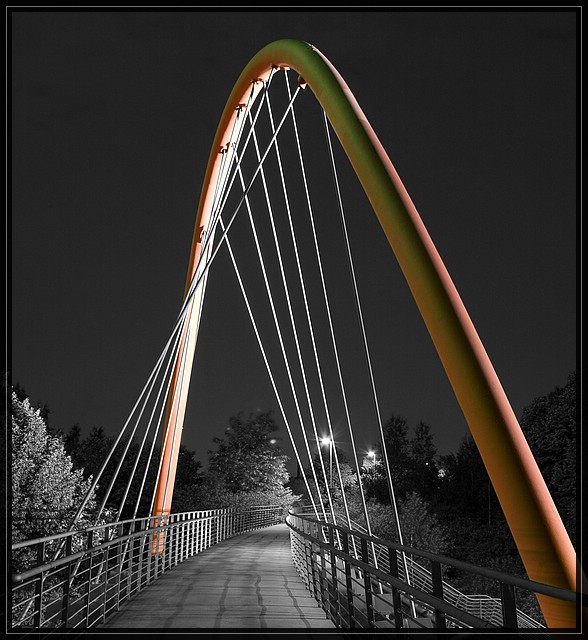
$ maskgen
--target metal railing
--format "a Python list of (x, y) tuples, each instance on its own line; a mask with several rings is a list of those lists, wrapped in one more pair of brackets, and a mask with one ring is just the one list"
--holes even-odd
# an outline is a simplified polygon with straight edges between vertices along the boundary
[(11, 604), (12, 628), (20, 630), (90, 628), (100, 624), (123, 604), (166, 572), (188, 558), (221, 541), (241, 533), (283, 522), (283, 509), (279, 506), (264, 506), (240, 510), (236, 508), (191, 512), (123, 521), (18, 543), (12, 545), (12, 560), (13, 566)]
[[(511, 576), (456, 560), (403, 546), (334, 524), (318, 520), (311, 516), (290, 512), (286, 521), (291, 530), (292, 555), (298, 573), (318, 602), (338, 628), (349, 629), (454, 628), (528, 630), (544, 630), (542, 626), (516, 607), (516, 589), (577, 603), (578, 596), (573, 592)], [(444, 570), (451, 568), (475, 574), (498, 584), (500, 597), (468, 596), (451, 587), (443, 578)], [(406, 558), (407, 572), (403, 569)]]
[[(501, 599), (484, 594), (465, 594), (443, 579), (443, 594), (445, 600), (465, 612), (487, 621), (498, 627), (502, 626), (503, 618), (503, 611)], [(410, 584), (417, 587), (422, 591), (432, 593), (433, 580), (431, 571), (415, 561), (411, 554), (407, 554), (397, 550), (396, 556), (399, 578), (406, 582), (406, 572)], [(388, 548), (384, 545), (375, 543), (368, 546), (369, 559), (375, 566), (381, 568), (385, 571), (390, 572)], [(516, 613), (518, 628), (544, 628), (542, 624), (517, 608)], [(367, 535), (367, 530), (359, 524), (351, 520), (351, 528)]]

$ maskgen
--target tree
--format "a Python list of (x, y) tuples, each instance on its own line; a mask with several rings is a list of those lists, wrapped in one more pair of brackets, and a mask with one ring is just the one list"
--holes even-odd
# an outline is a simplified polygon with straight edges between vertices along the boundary
[[(404, 499), (411, 491), (416, 491), (427, 501), (432, 499), (438, 483), (438, 470), (436, 462), (437, 452), (430, 426), (420, 420), (415, 428), (413, 437), (409, 437), (409, 427), (406, 419), (399, 415), (392, 415), (383, 427), (389, 469), (396, 500)], [(382, 503), (390, 503), (390, 495), (381, 445), (377, 443), (374, 448), (376, 453), (376, 462), (366, 470), (364, 475), (366, 495), (368, 499), (373, 498)]]
[(216, 438), (212, 441), (219, 446), (215, 452), (210, 451), (208, 472), (192, 495), (194, 509), (207, 509), (231, 507), (247, 508), (251, 506), (272, 505), (281, 505), (285, 510), (302, 497), (293, 494), (290, 488), (284, 487), (290, 478), (285, 465), (288, 459), (279, 447), (276, 432), (278, 428), (272, 417), (272, 412), (260, 412), (249, 415), (246, 420), (241, 413), (229, 419), (229, 426), (225, 432), (225, 438)]
[[(106, 458), (114, 443), (114, 439), (108, 436), (103, 427), (93, 427), (85, 438), (81, 440), (81, 430), (79, 424), (74, 424), (69, 431), (63, 438), (64, 444), (76, 467), (83, 468), (86, 477), (92, 476), (95, 477), (100, 470)], [(100, 484), (104, 484), (105, 480), (105, 476), (103, 475)]]
[[(411, 462), (407, 420), (402, 416), (393, 414), (383, 426), (384, 439), (388, 461), (390, 475), (396, 499), (405, 496), (411, 489)], [(384, 459), (381, 443), (377, 443), (374, 447), (377, 461), (370, 473), (366, 473), (366, 481), (364, 487), (367, 499), (374, 499), (383, 504), (390, 504), (391, 500), (386, 474), (388, 470), (385, 468)]]
[(572, 372), (568, 377), (566, 384), (562, 387), (557, 387), (551, 392), (532, 401), (530, 405), (522, 411), (521, 426), (570, 537), (575, 544), (577, 536), (576, 528), (577, 496), (577, 477), (576, 472), (578, 460), (577, 449), (577, 414), (578, 410), (576, 390), (576, 373)]
[[(12, 542), (51, 535), (68, 528), (91, 485), (91, 478), (84, 479), (83, 471), (75, 468), (71, 459), (67, 454), (60, 438), (49, 434), (40, 409), (34, 409), (27, 398), (20, 400), (16, 393), (12, 393), (11, 413), (12, 423), (12, 489), (11, 493), (12, 517)], [(89, 500), (77, 526), (82, 527), (89, 523), (89, 514), (95, 503)]]
[(434, 502), (436, 509), (444, 519), (451, 520), (457, 518), (466, 517), (484, 526), (495, 525), (500, 519), (504, 520), (501, 509), (484, 464), (475, 442), (471, 435), (467, 434), (463, 439), (456, 453), (441, 457), (439, 465), (443, 470), (444, 476), (440, 479), (438, 493)]
[[(431, 509), (428, 503), (416, 492), (411, 492), (407, 497), (400, 501), (398, 506), (401, 529), (404, 544), (419, 550), (424, 550), (443, 555), (448, 549), (450, 536), (447, 526), (443, 524)], [(399, 542), (396, 520), (393, 508), (390, 504), (384, 504), (372, 499), (365, 502), (370, 523), (370, 528), (374, 536), (394, 542)], [(366, 522), (358, 491), (354, 491), (349, 494), (348, 502), (351, 519), (366, 527)]]
[(449, 543), (449, 533), (447, 529), (430, 509), (428, 504), (416, 491), (410, 493), (399, 505), (400, 517), (403, 539), (405, 545), (416, 549), (423, 550), (438, 554), (443, 554), (447, 551)]
[[(118, 518), (147, 517), (150, 513), (151, 502), (157, 481), (158, 468), (160, 457), (160, 446), (152, 447), (152, 441), (147, 440), (142, 443), (136, 440), (127, 447), (128, 440), (122, 437), (104, 469), (96, 489), (96, 500), (100, 505), (105, 496), (115, 472), (119, 466), (122, 454), (127, 449), (125, 458), (119, 468), (117, 479), (112, 486), (105, 506), (109, 513)], [(86, 476), (96, 476), (103, 466), (115, 443), (115, 438), (107, 435), (103, 427), (93, 427), (85, 438), (81, 438), (81, 427), (75, 423), (69, 431), (62, 436), (67, 451), (74, 461), (74, 466), (83, 468)], [(173, 513), (195, 510), (193, 494), (202, 481), (201, 463), (195, 459), (195, 453), (184, 446), (180, 445), (174, 489), (172, 508)], [(122, 513), (117, 513), (123, 503)], [(141, 449), (139, 461), (135, 462)]]
[(433, 440), (430, 426), (421, 421), (416, 424), (414, 437), (409, 442), (409, 447), (411, 463), (411, 470), (410, 475), (412, 488), (425, 500), (430, 500), (436, 488), (438, 477), (438, 471), (436, 463), (436, 458), (437, 450)]
[(278, 429), (272, 417), (272, 412), (260, 412), (255, 415), (251, 414), (246, 420), (239, 414), (230, 418), (230, 426), (225, 430), (226, 438), (213, 438), (218, 447), (217, 452), (212, 452), (209, 461), (209, 470), (223, 476), (226, 488), (232, 492), (266, 491), (281, 490), (290, 477), (285, 466), (288, 458), (279, 448), (275, 434)]
[[(22, 403), (25, 399), (30, 401), (26, 389), (21, 385), (17, 381), (12, 387), (12, 392), (16, 394), (17, 397)], [(40, 415), (43, 419), (47, 428), (50, 432), (49, 422), (49, 418), (50, 410), (47, 404), (41, 405), (38, 401), (34, 408), (40, 410)]]
[(202, 467), (201, 462), (196, 460), (194, 452), (181, 445), (179, 453), (176, 474), (172, 504), (172, 512), (179, 513), (195, 510), (195, 506), (194, 494), (203, 482)]

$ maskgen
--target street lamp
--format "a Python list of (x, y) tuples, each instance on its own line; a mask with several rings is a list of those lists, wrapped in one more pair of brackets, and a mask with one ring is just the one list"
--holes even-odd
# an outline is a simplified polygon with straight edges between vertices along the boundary
[(375, 471), (376, 459), (376, 454), (373, 450), (369, 450), (367, 456), (373, 460), (373, 467)]
[(330, 470), (329, 477), (329, 487), (332, 488), (332, 481), (333, 459), (333, 440), (329, 437), (324, 437), (320, 440), (322, 445), (329, 445)]

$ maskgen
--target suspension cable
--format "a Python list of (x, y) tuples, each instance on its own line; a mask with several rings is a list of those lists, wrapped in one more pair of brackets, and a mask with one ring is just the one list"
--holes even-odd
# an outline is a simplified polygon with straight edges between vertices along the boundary
[[(302, 272), (299, 254), (293, 225), (290, 204), (277, 140), (275, 147), (285, 205), (293, 247), (296, 259), (299, 280), (301, 287), (309, 330), (312, 342), (314, 355), (318, 373), (330, 434), (331, 432), (331, 441), (334, 442), (332, 429), (329, 412), (324, 391), (321, 369), (317, 351), (313, 327), (306, 291), (305, 281)], [(328, 482), (318, 434), (316, 427), (316, 422), (313, 417), (312, 421), (319, 454), (319, 458), (325, 479), (325, 486), (334, 525), (337, 521), (331, 493), (331, 488)], [(271, 127), (274, 131), (274, 122), (269, 97), (269, 95), (267, 101)]]
[(173, 336), (178, 324), (172, 333), (159, 357), (159, 358), (133, 407), (111, 449), (98, 472), (68, 528), (69, 531), (72, 530), (75, 524), (81, 515), (84, 508), (95, 490), (99, 480), (103, 473), (128, 426), (147, 389), (151, 384), (152, 379), (157, 375), (161, 367), (161, 364), (169, 348)]
[[(329, 299), (318, 240), (308, 184), (296, 117), (294, 108), (292, 111), (292, 120), (298, 154), (309, 216), (323, 294), (328, 321), (332, 345), (345, 412), (361, 497), (363, 509), (368, 531), (372, 535), (362, 486), (360, 470), (353, 434), (350, 415), (340, 362), (339, 352), (335, 335)], [(336, 460), (338, 469), (344, 506), (349, 528), (352, 528), (350, 516), (337, 455)], [(287, 76), (285, 76), (287, 92), (291, 94), (290, 84)], [(334, 438), (331, 430), (331, 441), (334, 449)]]
[[(207, 259), (200, 260), (189, 287), (188, 293), (185, 298), (181, 313), (185, 314), (191, 299), (197, 287), (205, 276), (227, 236), (229, 230), (235, 220), (248, 192), (249, 192), (259, 171), (260, 167), (258, 166), (250, 180), (233, 213), (227, 225), (222, 224), (222, 235), (218, 242), (216, 247)], [(268, 144), (263, 157), (262, 162), (269, 153), (284, 122), (289, 109), (294, 102), (297, 95), (296, 93), (289, 104), (277, 130)], [(228, 195), (228, 191), (219, 207), (219, 212), (223, 207)], [(211, 233), (207, 233), (205, 239), (207, 244), (212, 235)], [(228, 188), (229, 190), (236, 174), (234, 174)], [(204, 257), (204, 253), (200, 255)], [(268, 95), (266, 90), (265, 95)]]
[[(264, 170), (262, 167), (261, 175), (265, 196), (267, 209), (272, 231), (274, 244), (280, 269), (281, 278), (287, 304), (293, 336), (295, 341), (299, 364), (301, 371), (310, 412), (311, 418), (314, 422), (314, 412), (308, 386), (306, 373), (300, 347), (299, 338), (291, 302), (291, 296), (285, 273), (283, 258), (280, 243), (274, 218), (272, 206)], [(311, 470), (313, 474), (317, 492), (320, 495), (319, 485), (313, 461), (312, 454), (309, 447), (307, 434), (303, 427), (302, 433), (307, 451)], [(254, 142), (258, 159), (259, 159), (259, 149), (256, 135), (254, 134)], [(325, 485), (327, 485), (326, 472), (323, 465), (322, 469)], [(316, 435), (316, 425), (314, 425), (314, 430)]]
[[(181, 355), (179, 374), (180, 383), (179, 384), (180, 388), (182, 388), (184, 377), (186, 374), (186, 364), (187, 354), (185, 350), (184, 350)], [(171, 473), (171, 465), (167, 465), (165, 481), (163, 494), (162, 505), (165, 505), (170, 483)], [(171, 451), (173, 451), (176, 445), (176, 438), (178, 434), (178, 418), (176, 413), (173, 426), (171, 445)], [(191, 306), (189, 310), (185, 325), (188, 336), (192, 328), (190, 322), (193, 311), (193, 306)], [(181, 439), (181, 433), (182, 427), (180, 424), (179, 429)], [(202, 284), (204, 286), (204, 280)], [(163, 512), (161, 515), (165, 515)]]
[[(214, 225), (214, 221), (220, 214), (224, 207), (236, 175), (236, 168), (233, 172), (231, 180), (229, 182), (229, 175), (233, 164), (227, 160), (233, 147), (237, 148), (241, 139), (242, 133), (244, 129), (245, 118), (239, 118), (242, 112), (241, 105), (236, 108), (237, 113), (233, 123), (232, 131), (229, 137), (229, 142), (225, 148), (220, 150), (222, 157), (218, 176), (215, 185), (215, 189), (211, 209), (211, 225)], [(255, 121), (257, 121), (273, 76), (273, 69), (268, 79), (264, 84), (259, 105), (255, 117)], [(254, 93), (255, 81), (254, 81), (244, 110), (250, 113), (250, 104)], [(243, 154), (249, 143), (251, 133), (248, 134), (243, 146)], [(234, 142), (232, 142), (236, 126), (240, 120), (240, 124), (238, 132)]]
[[(291, 372), (291, 368), (284, 344), (283, 335), (280, 326), (271, 289), (267, 275), (265, 263), (259, 242), (258, 236), (248, 197), (246, 197), (246, 203), (248, 211), (250, 224), (255, 242), (257, 253), (272, 314), (276, 331), (280, 345), (283, 359), (290, 385), (302, 431), (304, 436), (306, 434), (298, 397)], [(266, 202), (271, 212), (271, 207), (263, 168), (260, 173), (266, 192)], [(311, 454), (306, 437), (304, 438), (310, 460), (312, 464)], [(298, 342), (296, 329), (293, 323), (292, 327), (297, 344)], [(311, 467), (314, 475), (315, 483), (318, 483), (314, 467)], [(243, 188), (245, 184), (241, 173), (240, 176)], [(288, 293), (286, 293), (286, 298), (290, 307), (290, 302)], [(323, 506), (323, 514), (326, 518), (324, 511), (324, 506), (321, 501), (321, 506)], [(269, 216), (272, 218), (272, 228), (274, 228), (273, 217)], [(301, 357), (300, 362), (302, 369), (303, 367)], [(303, 371), (303, 377), (305, 377), (304, 369)]]
[[(148, 471), (151, 465), (156, 441), (161, 427), (165, 403), (163, 402), (159, 405), (159, 394), (154, 404), (148, 427), (145, 433), (149, 432), (157, 406), (160, 406), (160, 410), (158, 418), (155, 423), (156, 427), (154, 432), (148, 457), (146, 463), (143, 476), (138, 493), (138, 497), (135, 504), (132, 518), (136, 519), (139, 506), (142, 499), (147, 477)], [(167, 380), (166, 390), (164, 396), (166, 399), (170, 389), (172, 379), (171, 370), (171, 366), (177, 356), (181, 332), (177, 332), (176, 339), (172, 353), (173, 354), (168, 361), (163, 381)], [(121, 512), (124, 505), (124, 500), (119, 511)], [(161, 393), (163, 386), (163, 382), (159, 392)], [(152, 505), (150, 505), (149, 513), (151, 513)], [(142, 451), (144, 443), (143, 441), (141, 448)]]
[[(202, 273), (194, 287), (194, 292), (200, 283), (202, 292), (198, 309), (196, 313), (196, 323), (200, 323), (204, 299), (208, 270), (212, 262), (212, 258), (209, 259), (210, 251), (214, 245), (213, 238), (222, 207), (219, 201), (225, 202), (230, 188), (227, 184), (231, 163), (226, 160), (232, 147), (238, 145), (244, 126), (244, 118), (240, 118), (241, 112), (241, 105), (239, 105), (226, 149), (221, 150), (223, 157), (221, 161), (221, 170), (215, 186), (215, 192), (213, 200), (213, 208), (210, 231), (205, 234), (206, 243), (203, 247), (201, 255), (204, 266)], [(171, 474), (171, 466), (168, 464), (163, 491), (163, 503), (164, 505), (170, 488)], [(184, 378), (186, 374), (186, 362), (187, 354), (182, 352), (180, 367), (180, 388), (182, 388)], [(172, 452), (175, 447), (178, 434), (178, 426), (181, 433), (181, 426), (175, 417), (172, 433)], [(248, 108), (254, 93), (254, 84), (251, 89), (245, 108)], [(192, 327), (190, 319), (185, 324), (187, 332), (198, 331)], [(194, 309), (191, 304), (189, 314), (191, 318)], [(219, 205), (216, 214), (214, 210), (215, 204)], [(222, 172), (226, 166), (228, 171)], [(156, 486), (153, 500), (157, 491)], [(232, 218), (236, 217), (237, 210)], [(235, 171), (232, 176), (234, 181)], [(232, 142), (234, 136), (236, 141)], [(166, 431), (166, 442), (168, 434)]]
[[(400, 546), (404, 544), (397, 503), (391, 475), (382, 422), (370, 353), (365, 326), (353, 260), (339, 183), (332, 143), (326, 114), (323, 109), (323, 117), (333, 172), (333, 176), (336, 190), (348, 261), (352, 281), (355, 300), (363, 341), (365, 358), (367, 363), (372, 391), (373, 400), (377, 416), (385, 466), (387, 471), (388, 486), (394, 513)], [(406, 580), (410, 584), (409, 580), (406, 554), (402, 551), (402, 557)], [(412, 613), (416, 618), (415, 603), (411, 600)]]
[[(203, 264), (199, 274), (195, 273), (188, 291), (181, 308), (170, 336), (160, 356), (128, 417), (98, 473), (95, 478), (82, 503), (69, 526), (70, 530), (74, 527), (88, 501), (93, 494), (100, 479), (130, 422), (144, 395), (142, 414), (156, 378), (160, 371), (163, 360), (171, 342), (178, 329), (183, 326), (187, 309), (194, 293), (201, 280), (206, 274), (212, 262), (212, 259)], [(97, 518), (101, 515), (105, 501), (102, 502)], [(107, 493), (108, 495), (112, 487), (112, 483)], [(233, 218), (234, 221), (237, 212), (234, 213)], [(132, 439), (132, 435), (128, 442), (130, 443)], [(120, 463), (117, 471), (116, 476), (120, 467)], [(145, 394), (149, 386), (149, 391)]]
[[(260, 170), (261, 165), (269, 153), (284, 122), (288, 113), (298, 94), (299, 88), (298, 88), (288, 106), (276, 130), (268, 144), (261, 161), (255, 171), (235, 208), (233, 213), (228, 222), (223, 228), (223, 232), (215, 249), (209, 259), (205, 262), (199, 275), (197, 269), (193, 277), (184, 304), (185, 308), (189, 295), (198, 284), (203, 275), (209, 268), (219, 251), (236, 217)], [(223, 207), (226, 201), (226, 197), (220, 206)]]
[[(302, 464), (294, 438), (284, 408), (266, 352), (259, 331), (243, 281), (228, 237), (226, 237), (226, 244), (240, 288), (262, 355), (270, 380), (273, 389), (294, 450), (297, 461), (302, 471)], [(303, 476), (316, 517), (319, 518), (317, 509), (305, 474), (303, 472)], [(224, 229), (224, 224), (221, 218), (220, 223)]]

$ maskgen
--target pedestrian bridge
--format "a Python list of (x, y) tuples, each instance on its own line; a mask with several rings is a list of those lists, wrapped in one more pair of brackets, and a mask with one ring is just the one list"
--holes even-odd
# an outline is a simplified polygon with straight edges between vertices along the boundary
[[(13, 545), (13, 556), (24, 569), (13, 576), (12, 605), (12, 628), (21, 630), (106, 628), (111, 629), (370, 629), (436, 628), (443, 629), (540, 629), (544, 626), (517, 608), (517, 594), (523, 591), (575, 603), (576, 593), (517, 578), (400, 545), (306, 515), (290, 512), (285, 519), (282, 508), (269, 506), (244, 510), (230, 509), (186, 513), (114, 523)], [(494, 586), (497, 596), (460, 593), (445, 578), (448, 569), (474, 573)]]
[(334, 629), (335, 627), (310, 593), (296, 570), (291, 560), (289, 531), (286, 524), (282, 523), (242, 534), (224, 541), (186, 560), (173, 571), (161, 577), (151, 588), (144, 590), (106, 620), (101, 628), (122, 630), (137, 628), (164, 629)]
[[(263, 48), (243, 70), (223, 110), (209, 156), (195, 224), (184, 298), (169, 338), (130, 413), (65, 532), (13, 544), (12, 628), (23, 630), (112, 628), (269, 628), (408, 629), (541, 629), (543, 624), (522, 610), (521, 591), (536, 595), (549, 629), (578, 627), (580, 606), (577, 555), (501, 384), (457, 290), (395, 168), (344, 80), (320, 50), (299, 40), (279, 40)], [(404, 546), (393, 480), (360, 297), (342, 194), (355, 206), (355, 195), (340, 187), (348, 175), (356, 175), (367, 199), (355, 212), (362, 226), (363, 205), (375, 214), (413, 296), (483, 460), (531, 582)], [(211, 264), (223, 260), (236, 281), (269, 382), (313, 508), (312, 515), (286, 514), (274, 506), (171, 514), (176, 472), (198, 336)], [(386, 479), (398, 544), (372, 536), (354, 429), (359, 429), (364, 442), (369, 429), (377, 429), (382, 477)], [(346, 434), (367, 531), (351, 521), (335, 438), (337, 423)], [(451, 576), (471, 572), (485, 585), (479, 594), (462, 594), (451, 582)], [(329, 475), (317, 424), (328, 428)], [(360, 385), (346, 383), (345, 363), (354, 380), (362, 378), (367, 397), (356, 398)], [(373, 406), (373, 416), (352, 416), (351, 404)], [(343, 260), (323, 270), (323, 259), (342, 251)], [(330, 292), (349, 293), (333, 307)], [(338, 156), (350, 161), (339, 179)], [(308, 116), (309, 129), (299, 137), (299, 126)], [(129, 513), (133, 519), (103, 524), (108, 517), (123, 519)], [(344, 356), (360, 353), (361, 366)], [(334, 328), (353, 316), (357, 323)], [(324, 129), (324, 145), (315, 135)], [(80, 529), (89, 520), (97, 526)]]

